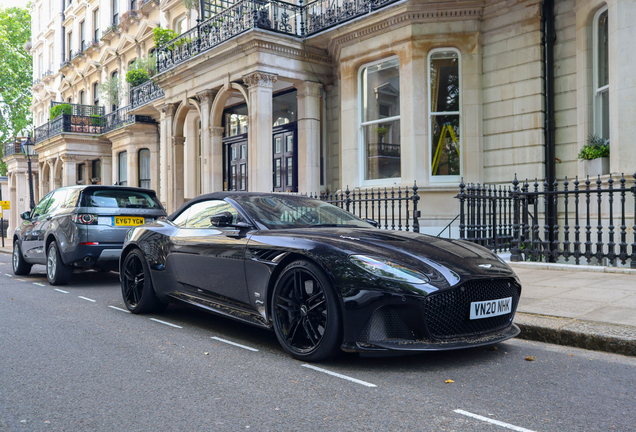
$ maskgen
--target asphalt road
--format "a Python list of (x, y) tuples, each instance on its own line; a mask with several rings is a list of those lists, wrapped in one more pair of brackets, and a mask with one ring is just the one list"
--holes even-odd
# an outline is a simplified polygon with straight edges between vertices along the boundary
[(43, 266), (34, 266), (34, 274), (27, 277), (11, 277), (10, 255), (0, 255), (0, 431), (359, 431), (636, 431), (636, 358), (513, 339), (494, 347), (402, 357), (370, 358), (348, 355), (310, 368), (284, 354), (273, 333), (175, 304), (160, 315), (137, 316), (124, 312), (116, 273), (76, 273), (68, 286), (55, 289), (47, 284)]

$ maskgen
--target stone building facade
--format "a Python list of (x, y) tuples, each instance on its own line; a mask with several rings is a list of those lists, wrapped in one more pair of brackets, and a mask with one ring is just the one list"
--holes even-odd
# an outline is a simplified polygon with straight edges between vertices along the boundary
[[(90, 182), (152, 187), (170, 212), (198, 194), (221, 190), (316, 192), (418, 185), (422, 232), (436, 233), (458, 214), (457, 194), (459, 181), (509, 185), (513, 178), (582, 177), (588, 173), (576, 155), (592, 133), (611, 141), (609, 173), (634, 173), (636, 154), (631, 142), (636, 133), (633, 62), (627, 47), (636, 34), (636, 2), (629, 0), (348, 0), (301, 2), (202, 0), (203, 13), (186, 9), (181, 0), (98, 0), (65, 2), (63, 11), (57, 2), (38, 0), (32, 3), (34, 72), (33, 105), (39, 196), (62, 185)], [(107, 79), (124, 76), (133, 60), (155, 53), (158, 71), (152, 80), (130, 89), (118, 106), (104, 106), (97, 89)], [(19, 196), (24, 190), (20, 154), (8, 156), (10, 186)], [(173, 29), (182, 35), (160, 47), (155, 47), (151, 35), (156, 27)], [(50, 119), (51, 104), (74, 103), (74, 116)]]

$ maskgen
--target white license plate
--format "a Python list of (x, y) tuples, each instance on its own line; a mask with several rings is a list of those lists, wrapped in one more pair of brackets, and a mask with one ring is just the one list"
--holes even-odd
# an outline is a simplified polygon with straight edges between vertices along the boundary
[(507, 298), (477, 302), (471, 302), (470, 309), (470, 319), (472, 320), (504, 315), (511, 312), (512, 304), (512, 296)]

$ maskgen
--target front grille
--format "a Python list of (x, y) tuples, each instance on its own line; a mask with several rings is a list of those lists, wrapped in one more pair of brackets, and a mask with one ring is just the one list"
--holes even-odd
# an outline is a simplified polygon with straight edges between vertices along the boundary
[[(518, 305), (520, 290), (514, 281), (510, 279), (491, 279), (485, 280), (471, 281), (453, 289), (443, 291), (429, 295), (425, 300), (423, 310), (428, 329), (432, 337), (438, 339), (449, 339), (476, 335), (501, 329), (509, 325)], [(498, 299), (512, 297), (512, 312), (505, 315), (474, 320), (470, 320), (470, 303), (474, 302)]]
[(398, 309), (390, 306), (385, 306), (375, 311), (367, 323), (360, 336), (360, 341), (366, 342), (381, 341), (391, 341), (414, 340), (415, 336), (409, 328), (402, 315)]

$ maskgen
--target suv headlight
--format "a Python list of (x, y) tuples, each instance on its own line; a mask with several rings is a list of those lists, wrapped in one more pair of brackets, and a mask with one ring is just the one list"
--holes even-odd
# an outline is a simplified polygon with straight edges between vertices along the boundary
[(381, 258), (371, 257), (363, 255), (352, 255), (349, 258), (354, 264), (376, 276), (386, 279), (416, 284), (429, 283), (429, 278), (420, 272), (409, 268), (397, 263)]

